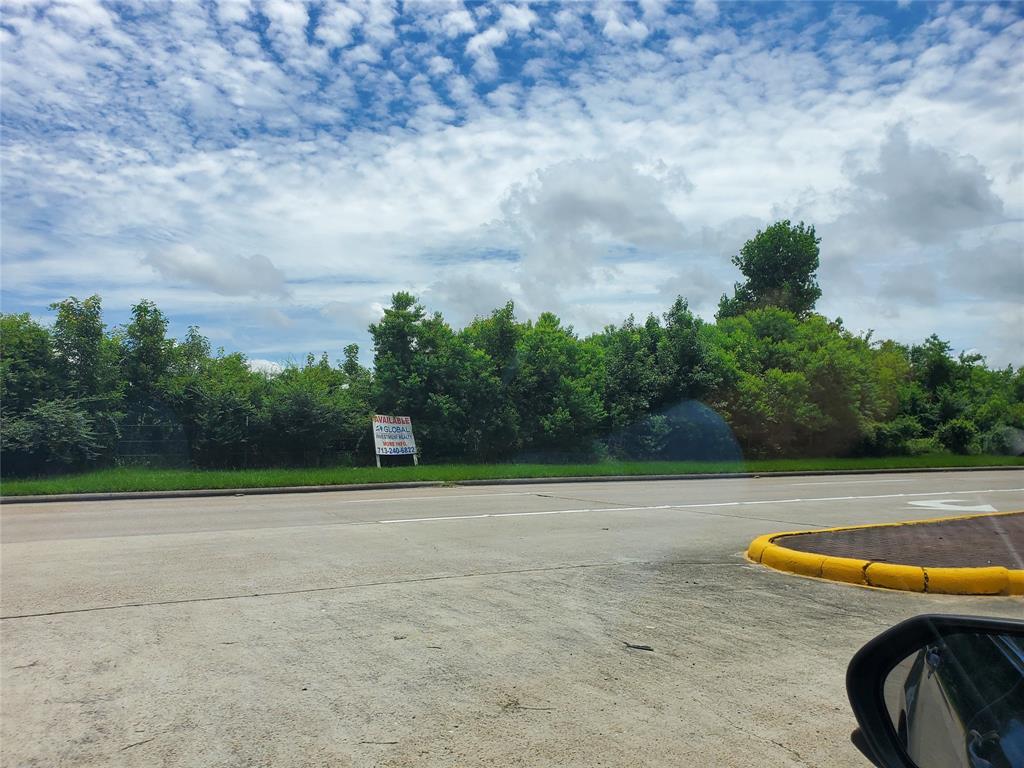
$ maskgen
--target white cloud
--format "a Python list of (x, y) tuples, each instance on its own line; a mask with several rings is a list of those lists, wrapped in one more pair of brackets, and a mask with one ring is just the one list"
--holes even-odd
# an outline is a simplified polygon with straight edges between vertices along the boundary
[(520, 5), (506, 4), (501, 7), (501, 18), (500, 22), (501, 26), (507, 30), (513, 30), (517, 32), (527, 32), (537, 22), (538, 18), (536, 14), (530, 9), (528, 5)]
[(279, 374), (283, 371), (283, 367), (280, 363), (270, 360), (255, 358), (249, 358), (246, 362), (249, 369), (253, 371), (263, 373), (269, 376), (274, 376)]
[(597, 9), (594, 14), (602, 26), (602, 34), (611, 41), (618, 43), (639, 42), (645, 39), (649, 33), (649, 29), (641, 20), (631, 17), (631, 10), (628, 6), (622, 5), (616, 6), (606, 5)]
[(434, 56), (428, 61), (428, 65), (430, 74), (436, 77), (450, 73), (454, 68), (454, 64), (450, 59), (440, 56)]
[(693, 7), (694, 15), (705, 21), (716, 19), (719, 13), (718, 3), (714, 0), (694, 0)]
[(881, 228), (894, 235), (909, 237), (920, 244), (946, 240), (953, 233), (999, 223), (1003, 220), (1003, 202), (994, 192), (984, 167), (972, 156), (951, 154), (924, 143), (912, 141), (903, 125), (890, 129), (880, 149), (876, 168), (867, 169), (849, 168), (854, 187), (843, 195), (857, 226)]
[(317, 38), (336, 48), (343, 48), (351, 44), (356, 29), (362, 21), (362, 16), (354, 9), (346, 5), (337, 4), (327, 6), (320, 16), (314, 33)]
[(323, 305), (319, 311), (322, 316), (347, 328), (355, 328), (363, 330), (371, 323), (378, 322), (383, 315), (383, 306), (378, 302), (364, 302), (332, 300)]
[(238, 23), (245, 22), (252, 10), (252, 6), (250, 0), (218, 0), (217, 5), (217, 16), (219, 21), (223, 24)]
[(277, 307), (265, 304), (254, 304), (248, 308), (247, 313), (250, 321), (259, 327), (280, 330), (284, 330), (294, 327), (296, 320)]
[(647, 21), (656, 22), (664, 18), (666, 14), (666, 8), (669, 4), (669, 0), (640, 0), (640, 4), (643, 18)]
[(187, 283), (199, 288), (230, 296), (245, 295), (274, 295), (281, 296), (287, 293), (284, 274), (265, 256), (258, 254), (250, 256), (217, 257), (188, 245), (176, 245), (169, 248), (151, 253), (143, 258), (143, 262), (152, 267), (166, 280)]
[[(399, 289), (417, 290), (453, 319), (486, 310), (508, 295), (532, 310), (553, 309), (587, 332), (630, 312), (660, 311), (676, 291), (707, 313), (736, 276), (728, 257), (771, 217), (805, 218), (823, 234), (822, 310), (908, 341), (936, 330), (962, 347), (979, 346), (996, 362), (1024, 359), (1001, 325), (1012, 315), (1021, 234), (1011, 224), (1024, 218), (1020, 130), (1023, 24), (1010, 13), (979, 6), (930, 7), (925, 21), (896, 35), (869, 12), (846, 5), (824, 15), (800, 5), (752, 11), (743, 28), (731, 25), (735, 9), (665, 4), (464, 5), (458, 2), (376, 3), (360, 1), (325, 5), (319, 17), (292, 3), (267, 3), (267, 40), (252, 28), (249, 3), (220, 3), (214, 12), (182, 2), (132, 18), (113, 7), (68, 3), (25, 13), (11, 5), (5, 13), (2, 189), (4, 305), (39, 313), (58, 291), (103, 294), (109, 308), (149, 296), (172, 314), (210, 327), (216, 341), (279, 358), (366, 339), (364, 311)], [(924, 264), (936, 278), (893, 316), (890, 294)], [(253, 312), (253, 296), (274, 296), (273, 311)]]
[(466, 54), (475, 59), (474, 70), (482, 79), (493, 79), (499, 73), (499, 64), (495, 50), (506, 44), (510, 35), (528, 32), (537, 19), (537, 15), (527, 6), (507, 4), (501, 7), (497, 23), (470, 38), (466, 45)]
[(523, 292), (532, 306), (543, 306), (568, 289), (592, 282), (601, 259), (615, 249), (641, 248), (650, 253), (665, 252), (683, 245), (685, 237), (684, 225), (668, 207), (672, 194), (690, 191), (689, 181), (679, 169), (669, 169), (662, 164), (644, 168), (628, 157), (613, 157), (602, 160), (580, 160), (563, 162), (538, 171), (527, 183), (513, 186), (501, 204), (505, 220), (521, 240), (524, 257), (520, 278)]
[(466, 53), (476, 60), (474, 68), (481, 77), (492, 78), (498, 73), (499, 66), (497, 58), (494, 52), (494, 48), (502, 45), (508, 40), (508, 34), (506, 30), (497, 26), (489, 28), (470, 38), (466, 46)]
[(442, 20), (442, 26), (445, 32), (448, 37), (456, 37), (463, 34), (468, 34), (476, 31), (476, 25), (471, 14), (464, 9), (460, 9), (445, 14)]

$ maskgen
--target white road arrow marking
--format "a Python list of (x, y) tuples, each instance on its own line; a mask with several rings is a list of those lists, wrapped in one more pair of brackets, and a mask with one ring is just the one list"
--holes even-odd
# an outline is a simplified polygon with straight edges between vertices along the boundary
[(988, 512), (996, 512), (995, 508), (988, 504), (970, 505), (959, 499), (940, 499), (935, 500), (910, 501), (908, 504), (920, 507), (945, 511)]

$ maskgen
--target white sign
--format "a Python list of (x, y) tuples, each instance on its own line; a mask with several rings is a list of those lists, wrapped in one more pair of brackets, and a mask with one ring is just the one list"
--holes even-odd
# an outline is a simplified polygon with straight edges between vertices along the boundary
[(415, 459), (416, 449), (410, 418), (405, 416), (373, 415), (372, 423), (376, 455), (412, 455)]

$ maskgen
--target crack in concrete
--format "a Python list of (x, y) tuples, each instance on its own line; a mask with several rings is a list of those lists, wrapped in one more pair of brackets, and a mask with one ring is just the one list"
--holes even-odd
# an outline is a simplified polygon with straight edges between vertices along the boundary
[[(453, 574), (321, 587), (251, 593), (129, 603), (0, 616), (0, 621), (23, 619), (133, 608), (172, 605), (292, 595), (375, 587), (494, 576), (550, 572), (595, 568), (608, 568), (651, 565), (657, 561), (627, 561), (577, 564), (457, 574)], [(742, 564), (735, 561), (669, 561), (661, 564), (675, 566), (737, 566)]]
[(132, 748), (138, 746), (148, 743), (156, 739), (158, 737), (154, 736), (144, 740), (129, 744), (121, 748), (120, 751), (124, 751)]

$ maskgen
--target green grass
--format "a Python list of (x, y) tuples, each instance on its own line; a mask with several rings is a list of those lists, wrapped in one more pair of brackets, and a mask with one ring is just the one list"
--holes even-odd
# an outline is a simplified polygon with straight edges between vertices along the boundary
[(787, 459), (724, 463), (700, 462), (607, 462), (591, 464), (544, 464), (430, 465), (384, 468), (257, 469), (216, 471), (208, 470), (124, 468), (50, 477), (0, 481), (0, 494), (6, 497), (45, 494), (271, 487), (278, 486), (337, 485), (407, 481), (440, 481), (453, 483), (474, 479), (528, 478), (740, 472), (764, 473), (790, 471), (991, 466), (1024, 466), (1024, 457), (932, 455), (928, 456), (843, 459)]

